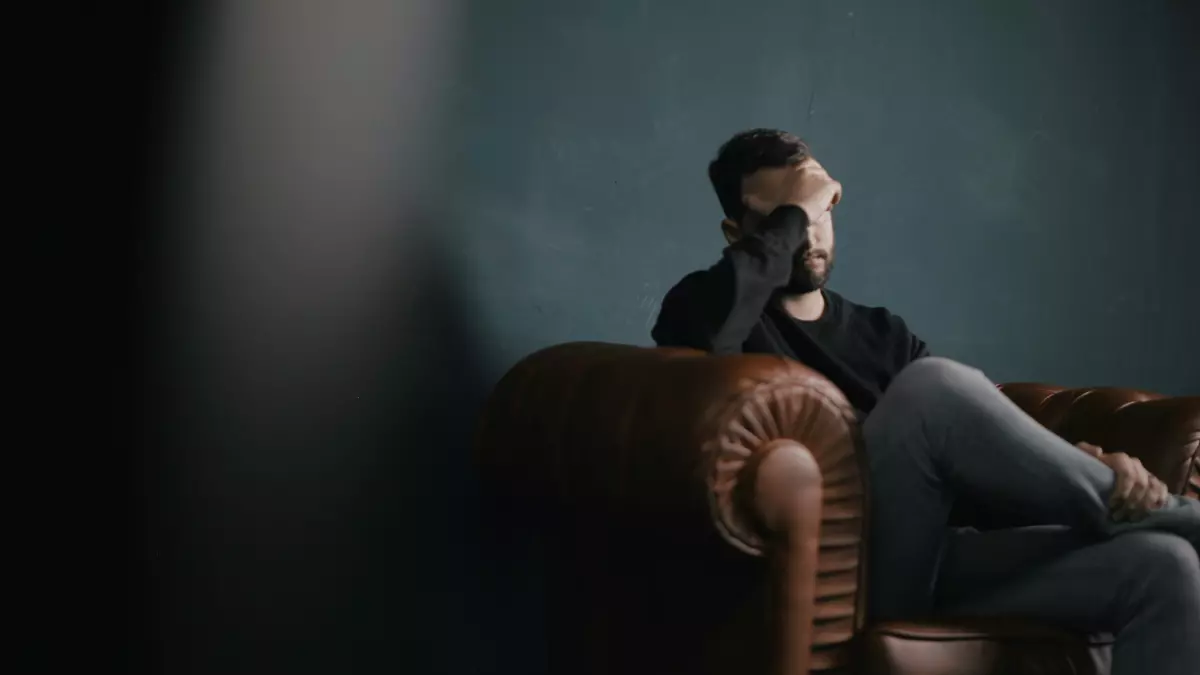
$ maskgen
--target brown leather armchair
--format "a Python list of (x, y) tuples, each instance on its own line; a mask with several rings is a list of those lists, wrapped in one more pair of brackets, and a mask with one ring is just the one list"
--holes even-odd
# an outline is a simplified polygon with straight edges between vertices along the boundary
[[(693, 351), (576, 342), (538, 352), (515, 366), (497, 386), (486, 407), (477, 435), (477, 456), (500, 528), (535, 533), (545, 557), (548, 662), (553, 673), (772, 673), (849, 672), (879, 674), (1107, 673), (1111, 638), (1075, 634), (1017, 619), (865, 624), (865, 490), (860, 437), (849, 405), (830, 381), (798, 363), (765, 355), (714, 357)], [(1001, 387), (1018, 405), (1070, 442), (1084, 440), (1135, 455), (1176, 493), (1200, 491), (1200, 397), (1171, 398), (1125, 389), (1065, 389), (1031, 383)]]

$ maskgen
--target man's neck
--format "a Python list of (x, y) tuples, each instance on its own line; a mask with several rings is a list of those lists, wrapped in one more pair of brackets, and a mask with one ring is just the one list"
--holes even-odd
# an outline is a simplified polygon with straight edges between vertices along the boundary
[(783, 296), (781, 303), (786, 312), (795, 319), (801, 321), (814, 321), (820, 318), (825, 310), (826, 300), (822, 291), (818, 289), (806, 293)]

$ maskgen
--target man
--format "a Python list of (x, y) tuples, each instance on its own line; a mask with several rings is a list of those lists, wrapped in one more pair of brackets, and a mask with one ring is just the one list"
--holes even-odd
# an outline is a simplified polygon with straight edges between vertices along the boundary
[[(739, 133), (722, 146), (708, 173), (726, 216), (721, 225), (729, 246), (714, 267), (687, 276), (666, 295), (652, 336), (659, 345), (691, 347), (721, 354), (758, 352), (783, 355), (803, 362), (831, 379), (860, 413), (871, 487), (870, 613), (874, 619), (909, 619), (932, 615), (1011, 615), (1036, 617), (1088, 632), (1116, 633), (1113, 675), (1194, 675), (1200, 656), (1200, 503), (1172, 494), (1135, 459), (1088, 445), (1071, 446), (1023, 413), (977, 370), (933, 356), (900, 318), (885, 309), (860, 306), (825, 288), (835, 259), (833, 213), (843, 190), (811, 155), (800, 138), (780, 131), (761, 129)], [(950, 528), (950, 514), (958, 496), (971, 496), (979, 517), (1022, 525), (1003, 529)]]

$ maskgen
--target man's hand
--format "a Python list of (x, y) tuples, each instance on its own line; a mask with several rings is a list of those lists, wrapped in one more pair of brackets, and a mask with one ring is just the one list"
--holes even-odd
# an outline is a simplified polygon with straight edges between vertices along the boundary
[(1110, 467), (1116, 475), (1116, 483), (1109, 502), (1110, 513), (1114, 521), (1139, 520), (1149, 512), (1165, 505), (1169, 495), (1166, 486), (1146, 469), (1139, 460), (1124, 453), (1104, 453), (1101, 448), (1089, 443), (1082, 442), (1077, 444), (1078, 448)]
[(842, 185), (837, 181), (833, 180), (821, 165), (812, 157), (808, 157), (798, 164), (778, 169), (782, 179), (770, 179), (771, 170), (760, 172), (764, 182), (775, 183), (769, 191), (748, 185), (745, 195), (747, 207), (765, 215), (782, 205), (794, 205), (804, 209), (810, 222), (815, 222), (842, 199)]

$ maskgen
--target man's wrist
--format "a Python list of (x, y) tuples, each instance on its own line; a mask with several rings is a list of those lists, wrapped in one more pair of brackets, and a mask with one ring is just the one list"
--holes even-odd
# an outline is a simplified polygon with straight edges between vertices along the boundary
[(773, 229), (778, 227), (793, 226), (803, 229), (808, 226), (812, 219), (806, 210), (801, 206), (794, 204), (782, 204), (774, 209), (768, 217), (768, 228)]

